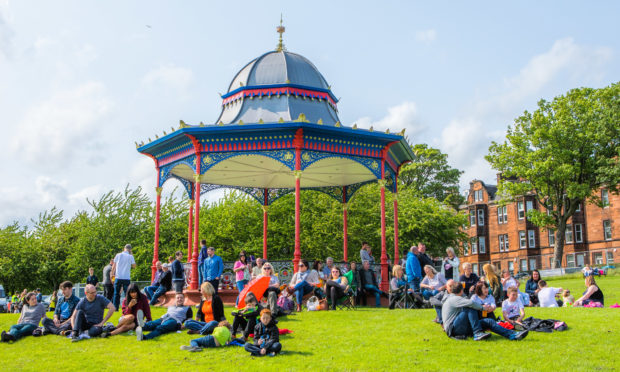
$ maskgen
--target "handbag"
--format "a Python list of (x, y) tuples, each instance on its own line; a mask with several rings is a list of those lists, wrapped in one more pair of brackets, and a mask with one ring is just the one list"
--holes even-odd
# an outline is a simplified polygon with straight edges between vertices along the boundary
[(314, 311), (319, 310), (319, 299), (315, 296), (313, 296), (309, 298), (306, 304), (308, 311)]
[(244, 273), (243, 280), (249, 281), (251, 280), (251, 276), (249, 271), (246, 267), (246, 269), (244, 269)]
[(328, 306), (327, 299), (322, 299), (318, 301), (320, 302), (319, 303), (318, 310), (328, 310)]

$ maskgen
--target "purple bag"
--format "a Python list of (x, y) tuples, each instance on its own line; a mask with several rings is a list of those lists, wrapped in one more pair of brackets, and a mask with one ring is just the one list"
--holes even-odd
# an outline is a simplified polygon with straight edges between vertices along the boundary
[(294, 309), (294, 305), (293, 301), (287, 296), (284, 295), (280, 296), (277, 302), (277, 305), (286, 311), (293, 311)]

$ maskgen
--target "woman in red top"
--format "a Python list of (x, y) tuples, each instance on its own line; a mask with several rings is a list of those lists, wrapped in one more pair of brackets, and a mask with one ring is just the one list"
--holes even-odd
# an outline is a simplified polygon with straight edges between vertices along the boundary
[(110, 335), (116, 335), (136, 328), (138, 322), (136, 318), (138, 310), (142, 310), (142, 312), (147, 321), (152, 321), (149, 302), (148, 298), (140, 291), (139, 286), (135, 283), (131, 283), (128, 287), (126, 296), (122, 304), (122, 315), (119, 320), (119, 322), (115, 330), (110, 333)]

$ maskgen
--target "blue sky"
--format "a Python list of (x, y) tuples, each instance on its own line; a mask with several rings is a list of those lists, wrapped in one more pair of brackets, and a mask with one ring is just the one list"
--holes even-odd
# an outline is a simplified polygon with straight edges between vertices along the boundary
[[(548, 99), (579, 86), (603, 87), (620, 79), (619, 2), (521, 1), (510, 4), (493, 2), (341, 1), (292, 2), (122, 1), (0, 1), (0, 227), (17, 220), (23, 223), (55, 205), (70, 214), (87, 207), (86, 198), (97, 198), (106, 191), (121, 189), (128, 183), (141, 186), (154, 195), (155, 177), (152, 161), (136, 152), (134, 144), (178, 125), (179, 118), (190, 123), (215, 122), (220, 110), (219, 93), (224, 93), (235, 73), (251, 60), (276, 46), (280, 13), (284, 14), (286, 48), (310, 59), (324, 75), (338, 98), (341, 122), (396, 131), (406, 128), (411, 143), (428, 143), (448, 154), (451, 165), (466, 172), (461, 180), (464, 189), (474, 177), (494, 184), (495, 173), (483, 159), (492, 140), (501, 140), (508, 125), (525, 110), (533, 110), (540, 98)], [(165, 185), (165, 192), (172, 192), (174, 182)]]

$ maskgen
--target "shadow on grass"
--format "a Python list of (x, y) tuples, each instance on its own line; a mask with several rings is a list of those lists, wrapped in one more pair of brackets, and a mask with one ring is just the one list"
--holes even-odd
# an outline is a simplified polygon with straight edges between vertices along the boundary
[(305, 356), (312, 355), (314, 354), (312, 352), (304, 351), (285, 350), (284, 351), (283, 349), (280, 353), (280, 355), (286, 356), (287, 355), (293, 356), (294, 355), (301, 355)]

